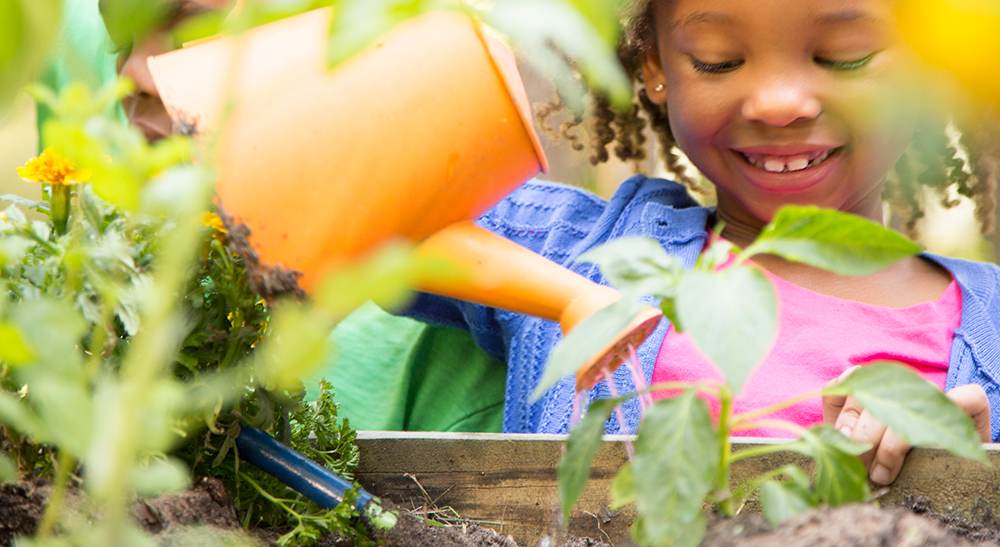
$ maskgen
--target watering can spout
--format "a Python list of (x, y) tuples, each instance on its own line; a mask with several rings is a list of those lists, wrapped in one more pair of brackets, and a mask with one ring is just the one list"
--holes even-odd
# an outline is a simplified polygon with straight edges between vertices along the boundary
[[(596, 312), (621, 299), (621, 293), (610, 287), (597, 284), (555, 263), (471, 222), (462, 222), (448, 227), (428, 238), (416, 248), (419, 255), (441, 257), (458, 266), (466, 275), (458, 280), (434, 278), (421, 280), (417, 288), (423, 291), (535, 316), (559, 322), (563, 333), (567, 334)], [(653, 332), (662, 317), (662, 312), (646, 306), (613, 341), (589, 360), (577, 373), (577, 390), (588, 389), (620, 365), (630, 345), (637, 347)]]

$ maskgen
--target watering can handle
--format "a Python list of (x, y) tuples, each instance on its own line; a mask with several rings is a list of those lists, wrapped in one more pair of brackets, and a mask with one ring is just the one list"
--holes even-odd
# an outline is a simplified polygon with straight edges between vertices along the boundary
[[(430, 236), (417, 247), (417, 255), (444, 258), (462, 268), (466, 275), (458, 279), (434, 277), (421, 280), (416, 288), (422, 291), (521, 313), (559, 322), (565, 335), (588, 317), (621, 298), (621, 294), (613, 288), (597, 284), (562, 266), (468, 221), (454, 224)], [(589, 388), (601, 379), (604, 373), (612, 371), (620, 365), (630, 346), (640, 345), (655, 328), (662, 316), (660, 311), (646, 306), (614, 341), (595, 356), (578, 374), (577, 389)]]

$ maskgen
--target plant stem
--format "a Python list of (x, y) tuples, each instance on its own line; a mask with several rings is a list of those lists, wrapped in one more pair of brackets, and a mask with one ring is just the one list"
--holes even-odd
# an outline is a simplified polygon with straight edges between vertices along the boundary
[(782, 429), (789, 431), (801, 437), (807, 434), (808, 430), (796, 424), (783, 420), (758, 420), (750, 422), (744, 422), (732, 428), (735, 431), (740, 431), (764, 427), (770, 427)]
[(71, 454), (65, 450), (60, 450), (58, 454), (57, 463), (57, 474), (53, 484), (53, 489), (38, 530), (38, 535), (39, 539), (44, 539), (50, 536), (56, 524), (61, 512), (67, 489), (67, 485), (71, 470), (75, 466), (75, 461)]
[(759, 445), (733, 453), (730, 459), (730, 464), (749, 458), (757, 456), (771, 454), (788, 450), (787, 443), (780, 443), (782, 444), (764, 445)]
[(729, 491), (731, 454), (731, 443), (730, 439), (733, 393), (728, 385), (722, 385), (719, 391), (720, 406), (718, 435), (720, 440), (721, 452), (719, 467), (719, 475), (717, 481), (717, 493), (721, 499), (719, 506), (720, 513), (732, 517), (735, 513), (734, 503)]
[(823, 390), (817, 390), (773, 405), (737, 416), (733, 419), (734, 428), (739, 429), (739, 424), (759, 418), (778, 411), (798, 403), (821, 395)]
[(54, 229), (57, 235), (65, 235), (70, 207), (71, 187), (63, 184), (51, 184), (50, 207), (50, 218), (53, 223)]

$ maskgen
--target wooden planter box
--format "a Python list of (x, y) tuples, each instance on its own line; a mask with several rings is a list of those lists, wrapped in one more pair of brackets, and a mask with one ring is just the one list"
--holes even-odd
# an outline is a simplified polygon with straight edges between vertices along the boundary
[[(544, 536), (560, 536), (556, 470), (566, 436), (541, 435), (381, 432), (358, 432), (361, 457), (357, 479), (370, 493), (387, 498), (405, 508), (452, 509), (463, 518), (481, 522), (527, 546), (538, 545)], [(986, 445), (993, 467), (986, 467), (935, 449), (913, 449), (897, 481), (890, 488), (875, 492), (884, 504), (895, 504), (909, 493), (929, 497), (932, 511), (952, 513), (995, 527), (1000, 523), (1000, 445)], [(569, 534), (602, 539), (619, 547), (632, 544), (629, 529), (635, 514), (631, 507), (612, 513), (608, 508), (610, 482), (621, 465), (627, 461), (624, 443), (628, 436), (608, 436), (595, 459), (591, 481), (570, 518)], [(809, 460), (796, 454), (782, 453), (744, 460), (733, 466), (734, 485), (765, 470), (795, 462), (810, 470)], [(772, 441), (756, 440), (734, 440), (734, 451)]]

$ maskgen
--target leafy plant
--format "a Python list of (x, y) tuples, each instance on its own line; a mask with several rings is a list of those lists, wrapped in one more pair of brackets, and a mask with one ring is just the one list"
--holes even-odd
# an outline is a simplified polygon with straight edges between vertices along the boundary
[[(638, 545), (698, 545), (707, 526), (703, 506), (714, 503), (724, 515), (733, 515), (755, 490), (768, 519), (774, 524), (811, 507), (866, 500), (870, 496), (865, 468), (857, 457), (871, 448), (852, 441), (828, 425), (807, 429), (768, 418), (767, 425), (788, 429), (800, 437), (792, 443), (761, 446), (731, 453), (730, 432), (750, 428), (769, 414), (806, 399), (827, 395), (846, 395), (857, 399), (867, 411), (912, 445), (937, 445), (961, 456), (988, 464), (971, 419), (941, 392), (902, 364), (878, 363), (859, 369), (838, 385), (746, 414), (734, 414), (731, 404), (754, 367), (767, 353), (777, 330), (776, 296), (768, 279), (748, 261), (756, 254), (769, 253), (845, 275), (867, 275), (921, 251), (919, 246), (897, 234), (853, 215), (810, 207), (789, 206), (780, 210), (752, 244), (740, 251), (725, 241), (715, 240), (689, 272), (654, 240), (623, 237), (584, 254), (579, 260), (598, 264), (608, 281), (623, 291), (622, 303), (606, 308), (559, 344), (536, 392), (541, 394), (563, 376), (578, 370), (591, 347), (601, 348), (629, 322), (637, 296), (649, 293), (661, 299), (661, 307), (678, 331), (688, 331), (698, 348), (726, 375), (722, 385), (675, 383), (650, 387), (677, 393), (650, 406), (640, 426), (631, 462), (620, 471), (612, 486), (613, 509), (635, 502), (638, 516), (632, 531)], [(562, 509), (566, 516), (585, 487), (605, 423), (620, 400), (596, 400), (570, 436), (558, 473)], [(814, 459), (816, 469), (812, 479), (794, 465), (778, 469), (730, 490), (729, 465), (741, 459), (781, 451), (792, 451)], [(721, 402), (717, 425), (700, 394), (716, 397)]]
[[(225, 233), (204, 214), (209, 205), (211, 175), (185, 161), (194, 154), (187, 140), (178, 137), (150, 147), (137, 131), (115, 125), (101, 114), (128, 86), (118, 84), (95, 95), (82, 86), (71, 86), (58, 95), (37, 87), (33, 92), (59, 115), (43, 128), (54, 146), (21, 173), (44, 186), (40, 202), (9, 195), (2, 198), (54, 216), (56, 188), (62, 193), (65, 227), (56, 230), (56, 220), (28, 221), (17, 206), (7, 208), (0, 219), (0, 280), (6, 296), (0, 303), (0, 419), (4, 424), (0, 467), (5, 475), (54, 476), (54, 489), (34, 546), (66, 541), (88, 545), (147, 544), (125, 516), (132, 496), (156, 494), (187, 487), (191, 466), (200, 473), (221, 476), (237, 494), (248, 523), (290, 526), (285, 544), (310, 544), (322, 530), (354, 534), (349, 504), (330, 511), (320, 509), (257, 470), (240, 469), (231, 444), (241, 423), (266, 429), (334, 472), (350, 477), (357, 462), (354, 433), (346, 421), (338, 420), (331, 387), (326, 385), (316, 403), (306, 404), (298, 377), (316, 363), (323, 352), (301, 352), (302, 348), (322, 348), (332, 324), (370, 296), (387, 305), (403, 298), (423, 263), (409, 260), (408, 250), (394, 247), (379, 254), (359, 272), (345, 268), (315, 301), (267, 305), (250, 291), (240, 259), (223, 245)], [(104, 518), (97, 528), (62, 518), (66, 487), (81, 468), (85, 471), (82, 484)]]

